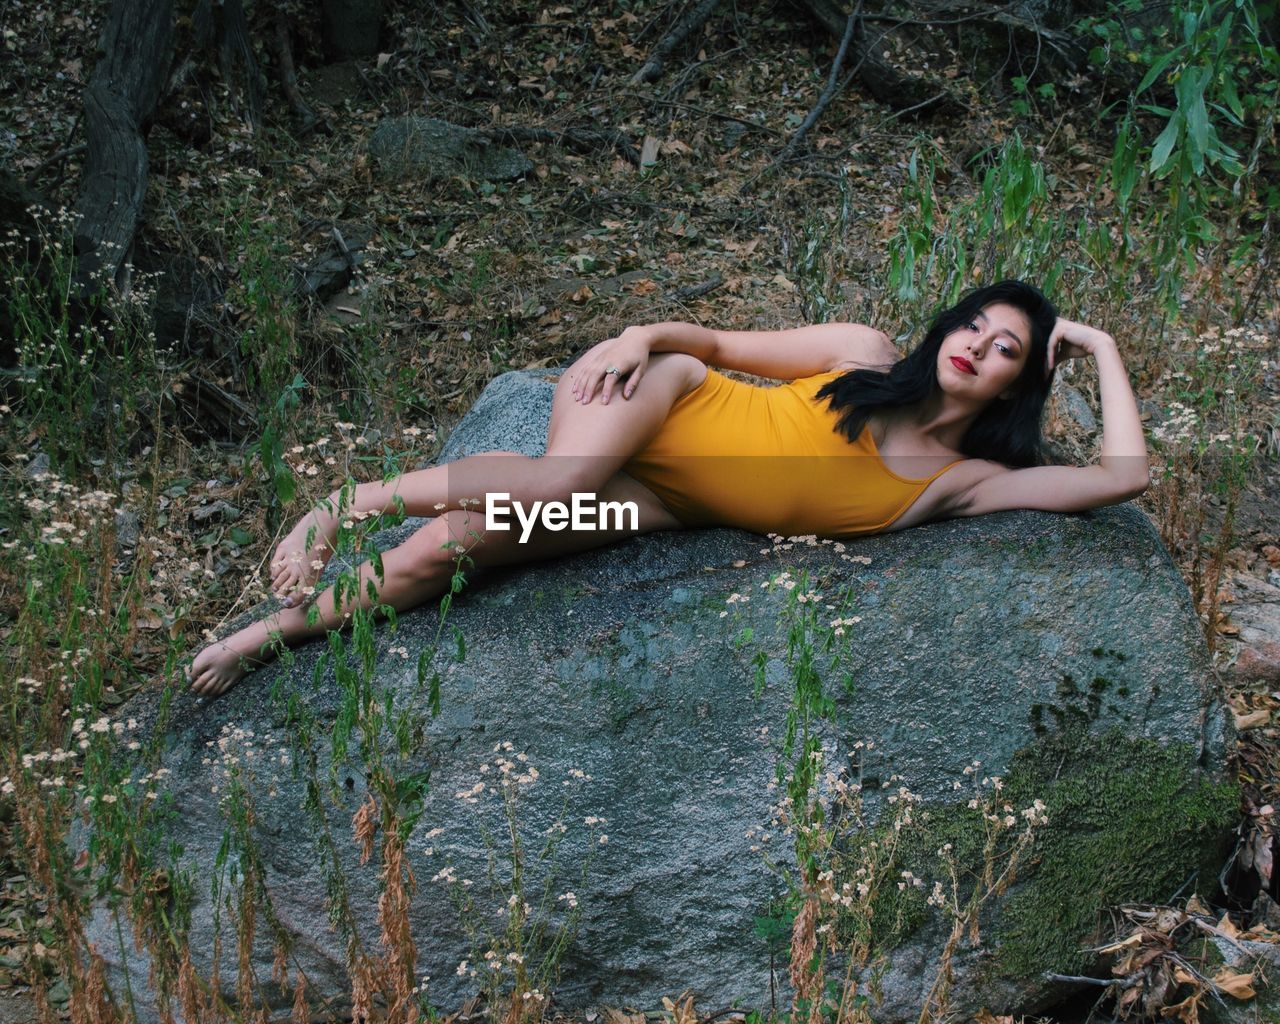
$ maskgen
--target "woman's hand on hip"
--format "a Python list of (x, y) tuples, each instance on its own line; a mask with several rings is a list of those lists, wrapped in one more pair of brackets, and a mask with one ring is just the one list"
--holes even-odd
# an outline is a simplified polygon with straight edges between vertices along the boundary
[(583, 404), (589, 404), (598, 388), (602, 389), (602, 403), (606, 404), (621, 382), (623, 398), (630, 398), (644, 374), (650, 354), (654, 330), (647, 326), (631, 326), (622, 331), (619, 335), (596, 344), (570, 366), (566, 373), (570, 375), (574, 399)]
[(1059, 317), (1050, 336), (1047, 349), (1046, 377), (1050, 374), (1055, 366), (1070, 359), (1095, 357), (1104, 349), (1116, 349), (1116, 343), (1111, 336), (1097, 329)]

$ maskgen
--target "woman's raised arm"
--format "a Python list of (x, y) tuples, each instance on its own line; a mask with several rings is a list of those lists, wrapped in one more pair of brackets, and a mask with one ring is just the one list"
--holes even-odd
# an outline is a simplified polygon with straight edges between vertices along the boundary
[(766, 377), (789, 380), (822, 373), (844, 364), (880, 366), (892, 363), (899, 356), (886, 335), (868, 326), (848, 323), (833, 323), (770, 331), (724, 331), (681, 322), (668, 322), (629, 327), (616, 337), (596, 344), (569, 368), (574, 375), (574, 392), (580, 402), (589, 402), (600, 387), (606, 400), (621, 383), (624, 397), (629, 397), (643, 376), (649, 355), (655, 352), (682, 352), (695, 356), (707, 364)]
[(1138, 408), (1115, 340), (1100, 330), (1060, 318), (1050, 338), (1046, 373), (1064, 359), (1092, 357), (1098, 369), (1103, 428), (1100, 462), (1086, 467), (1047, 466), (1012, 470), (976, 459), (974, 468), (963, 465), (956, 468), (969, 473), (957, 473), (959, 483), (971, 473), (976, 479), (957, 493), (951, 514), (967, 516), (1018, 508), (1066, 512), (1081, 511), (1125, 501), (1142, 493), (1149, 484), (1149, 462)]

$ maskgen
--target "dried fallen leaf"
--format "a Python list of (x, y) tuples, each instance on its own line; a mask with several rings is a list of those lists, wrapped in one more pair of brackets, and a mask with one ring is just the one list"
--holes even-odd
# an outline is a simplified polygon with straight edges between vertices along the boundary
[(1260, 830), (1255, 832), (1252, 839), (1253, 867), (1265, 886), (1269, 885), (1273, 869), (1273, 837), (1268, 830)]
[(1254, 925), (1240, 936), (1243, 940), (1252, 941), (1265, 942), (1273, 944), (1280, 944), (1280, 932), (1276, 932), (1265, 926), (1261, 925)]
[(1167, 1019), (1175, 1018), (1185, 1024), (1198, 1024), (1199, 1018), (1199, 1003), (1203, 996), (1204, 988), (1198, 988), (1181, 1002), (1173, 1005), (1164, 1007), (1161, 1011), (1161, 1015)]
[(1178, 984), (1188, 984), (1200, 986), (1200, 979), (1185, 968), (1180, 966), (1176, 966), (1174, 972), (1174, 981)]
[(1146, 986), (1145, 1009), (1148, 1014), (1156, 1008), (1164, 1006), (1169, 995), (1177, 988), (1171, 976), (1167, 962), (1162, 962), (1154, 966), (1148, 973)]
[(1272, 712), (1268, 709), (1258, 709), (1244, 714), (1235, 713), (1234, 722), (1237, 730), (1242, 731), (1270, 724)]
[(1212, 979), (1215, 986), (1221, 991), (1238, 999), (1249, 999), (1254, 997), (1256, 993), (1252, 985), (1254, 978), (1253, 973), (1243, 974), (1236, 973), (1229, 968), (1224, 967)]
[(1116, 1016), (1123, 1019), (1139, 1000), (1142, 993), (1142, 986), (1138, 984), (1132, 984), (1122, 992), (1116, 1003)]
[(1118, 952), (1124, 949), (1140, 945), (1142, 941), (1142, 931), (1138, 930), (1133, 933), (1123, 940), (1108, 946), (1102, 948), (1098, 952), (1105, 954)]

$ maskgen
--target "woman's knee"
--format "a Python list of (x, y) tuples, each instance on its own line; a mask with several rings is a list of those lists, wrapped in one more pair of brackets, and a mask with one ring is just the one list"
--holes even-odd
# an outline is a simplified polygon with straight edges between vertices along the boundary
[(691, 354), (680, 352), (668, 352), (664, 353), (656, 353), (650, 356), (651, 363), (664, 364), (677, 371), (698, 375), (705, 373), (708, 367), (706, 363)]

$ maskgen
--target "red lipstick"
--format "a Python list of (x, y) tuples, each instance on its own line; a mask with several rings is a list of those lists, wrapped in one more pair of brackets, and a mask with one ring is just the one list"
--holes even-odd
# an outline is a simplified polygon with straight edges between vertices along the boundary
[(976, 375), (976, 370), (970, 362), (962, 357), (951, 357), (951, 362), (961, 371), (969, 374)]

